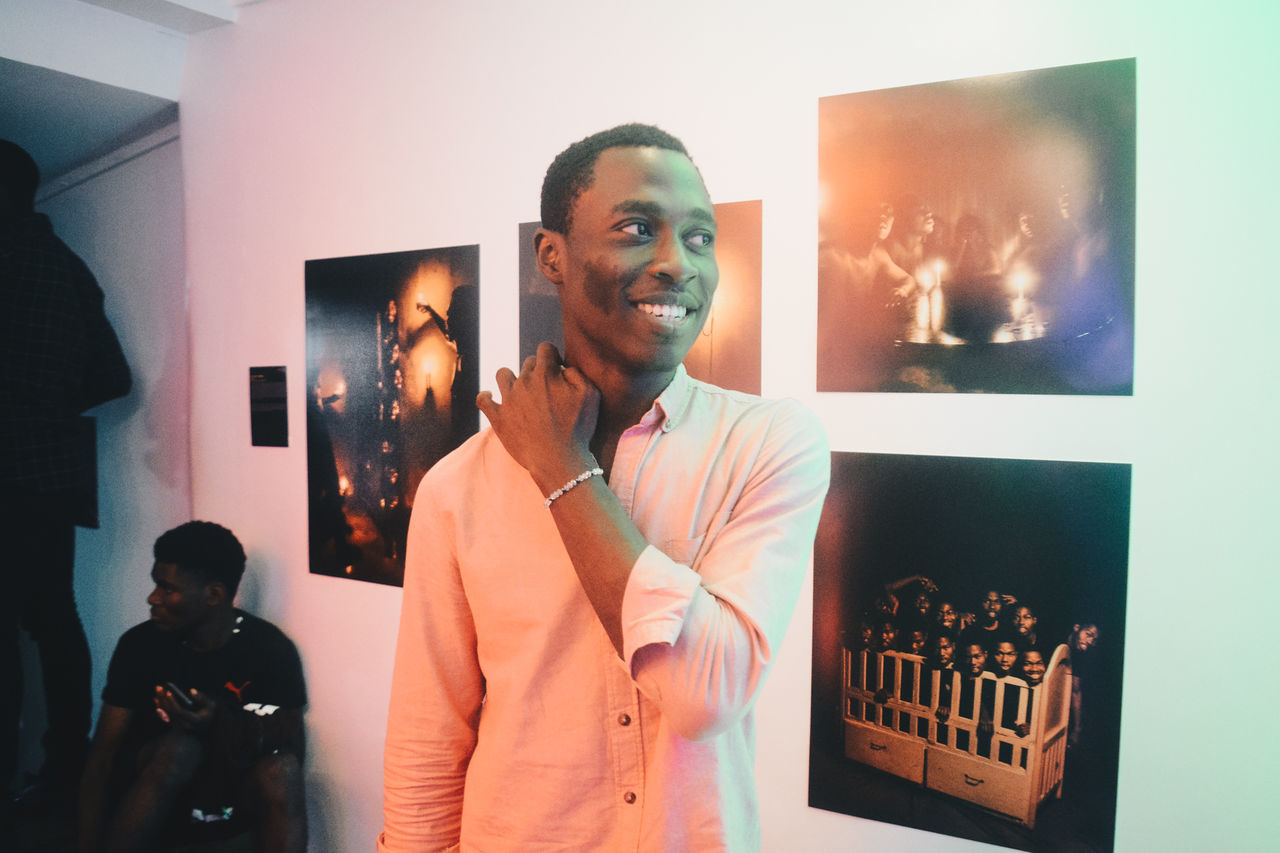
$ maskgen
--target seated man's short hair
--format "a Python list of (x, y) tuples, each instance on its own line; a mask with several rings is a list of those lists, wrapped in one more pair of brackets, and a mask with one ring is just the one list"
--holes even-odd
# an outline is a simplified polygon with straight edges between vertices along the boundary
[(156, 540), (153, 550), (156, 562), (176, 564), (183, 570), (197, 575), (206, 581), (221, 583), (233, 598), (245, 569), (246, 556), (241, 544), (231, 531), (215, 523), (206, 521), (191, 521), (165, 532)]

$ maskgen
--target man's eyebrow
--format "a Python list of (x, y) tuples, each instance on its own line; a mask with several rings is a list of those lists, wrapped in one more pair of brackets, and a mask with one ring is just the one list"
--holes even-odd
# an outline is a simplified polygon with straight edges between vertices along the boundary
[[(654, 202), (636, 199), (620, 202), (611, 209), (614, 214), (639, 214), (655, 219), (661, 219), (666, 218), (666, 208)], [(690, 211), (689, 218), (711, 225), (715, 225), (715, 218), (712, 212), (698, 206)]]

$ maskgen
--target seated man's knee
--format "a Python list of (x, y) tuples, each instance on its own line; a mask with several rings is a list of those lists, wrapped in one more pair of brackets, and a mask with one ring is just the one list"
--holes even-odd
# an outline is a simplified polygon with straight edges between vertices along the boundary
[(295, 805), (301, 801), (303, 786), (303, 773), (301, 763), (296, 755), (289, 753), (277, 753), (263, 757), (251, 767), (249, 773), (249, 789), (260, 804), (266, 807)]
[(188, 733), (173, 731), (159, 737), (148, 743), (139, 753), (138, 765), (139, 777), (144, 780), (169, 786), (183, 784), (192, 778), (203, 761), (206, 749), (198, 738)]

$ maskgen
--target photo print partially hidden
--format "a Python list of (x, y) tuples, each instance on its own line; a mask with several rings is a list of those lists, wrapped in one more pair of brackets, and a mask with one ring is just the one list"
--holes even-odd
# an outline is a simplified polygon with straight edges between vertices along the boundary
[(1127, 59), (825, 97), (819, 100), (818, 390), (1123, 395), (1132, 394), (1134, 289), (1135, 61)]
[(307, 399), (310, 569), (315, 573), (395, 585), (403, 584), (404, 550), (411, 507), (420, 478), (436, 462), (478, 430), (478, 298), (479, 246), (469, 246), (306, 261)]
[(840, 453), (833, 453), (832, 479), (815, 546), (813, 658), (809, 794), (810, 806), (1020, 850), (1110, 851), (1114, 840), (1126, 601), (1131, 467), (1124, 464)]

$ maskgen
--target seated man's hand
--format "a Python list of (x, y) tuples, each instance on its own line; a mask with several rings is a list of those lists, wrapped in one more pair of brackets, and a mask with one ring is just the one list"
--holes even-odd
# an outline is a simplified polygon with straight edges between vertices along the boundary
[(947, 707), (939, 707), (934, 714), (939, 722), (944, 722), (948, 720), (950, 715), (950, 709)]
[(1030, 727), (1027, 723), (1023, 722), (1015, 725), (1014, 730), (1019, 737), (1026, 737), (1030, 731)]
[(878, 704), (883, 704), (887, 703), (889, 696), (888, 691), (883, 688), (876, 690), (873, 696), (873, 701)]
[(154, 698), (157, 714), (162, 720), (176, 727), (193, 734), (203, 733), (211, 727), (216, 713), (216, 704), (212, 698), (201, 693), (193, 688), (183, 693), (177, 693), (169, 686), (156, 685)]

